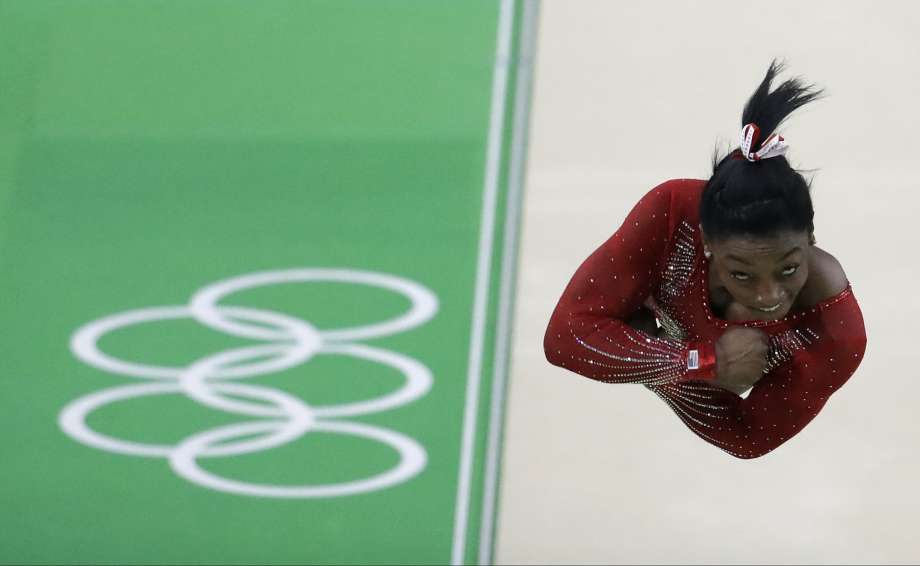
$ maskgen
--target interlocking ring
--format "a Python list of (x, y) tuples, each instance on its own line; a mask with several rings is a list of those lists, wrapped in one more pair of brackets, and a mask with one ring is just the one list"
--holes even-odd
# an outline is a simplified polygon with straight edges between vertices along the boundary
[[(106, 372), (149, 381), (141, 384), (119, 385), (78, 398), (63, 408), (57, 421), (66, 434), (91, 447), (125, 455), (166, 458), (175, 474), (203, 487), (243, 495), (286, 498), (335, 497), (381, 490), (406, 481), (425, 469), (428, 454), (419, 443), (405, 435), (376, 426), (346, 421), (341, 418), (392, 410), (425, 396), (432, 386), (431, 372), (423, 363), (402, 354), (353, 342), (403, 332), (428, 322), (438, 311), (438, 299), (429, 289), (407, 279), (380, 273), (340, 269), (294, 269), (247, 274), (214, 283), (195, 292), (187, 306), (152, 307), (117, 313), (86, 324), (73, 333), (70, 346), (77, 359)], [(312, 430), (361, 437), (384, 443), (398, 452), (400, 459), (394, 468), (362, 480), (320, 485), (266, 485), (227, 479), (202, 468), (198, 462), (201, 458), (228, 457), (266, 450), (291, 442)], [(412, 305), (407, 312), (391, 319), (360, 327), (320, 330), (300, 319), (273, 311), (218, 304), (230, 293), (267, 285), (317, 281), (369, 285), (406, 295)], [(222, 426), (197, 433), (173, 445), (149, 444), (113, 437), (91, 429), (86, 422), (91, 412), (111, 403), (139, 397), (171, 394), (183, 395), (209, 408), (252, 417), (253, 421)], [(282, 371), (310, 361), (315, 355), (342, 355), (387, 365), (399, 371), (406, 380), (400, 388), (381, 397), (337, 405), (313, 406), (286, 392), (236, 380)], [(185, 367), (167, 367), (121, 360), (102, 351), (97, 344), (109, 332), (147, 322), (190, 318), (214, 330), (262, 342), (256, 345), (230, 349), (201, 358)]]

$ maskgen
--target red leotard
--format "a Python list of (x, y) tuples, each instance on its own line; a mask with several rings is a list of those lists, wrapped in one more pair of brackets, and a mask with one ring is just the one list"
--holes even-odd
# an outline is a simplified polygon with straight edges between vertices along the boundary
[[(622, 226), (580, 265), (552, 313), (543, 344), (549, 362), (587, 377), (604, 382), (642, 384), (663, 399), (692, 431), (708, 442), (739, 458), (752, 458), (766, 454), (802, 430), (855, 371), (864, 356), (866, 336), (863, 318), (849, 281), (845, 290), (805, 311), (793, 311), (778, 321), (726, 322), (710, 311), (707, 266), (700, 237), (698, 207), (705, 180), (681, 179), (665, 182), (648, 192), (631, 211)], [(715, 366), (714, 343), (732, 324), (760, 328), (770, 336), (767, 372), (745, 398), (712, 384)], [(624, 321), (644, 306), (652, 308), (667, 337), (657, 338), (630, 327)]]

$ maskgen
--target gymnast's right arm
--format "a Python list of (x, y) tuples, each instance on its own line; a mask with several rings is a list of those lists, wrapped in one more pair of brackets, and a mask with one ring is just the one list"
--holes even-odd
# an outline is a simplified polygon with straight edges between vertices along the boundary
[(659, 284), (671, 232), (670, 203), (674, 181), (668, 181), (654, 188), (640, 200), (617, 231), (582, 263), (566, 287), (550, 319), (544, 340), (544, 350), (550, 363), (595, 380), (612, 383), (634, 383), (653, 385), (692, 380), (711, 380), (715, 378), (715, 354), (713, 345), (659, 338), (631, 327), (626, 321), (640, 309), (645, 299)]

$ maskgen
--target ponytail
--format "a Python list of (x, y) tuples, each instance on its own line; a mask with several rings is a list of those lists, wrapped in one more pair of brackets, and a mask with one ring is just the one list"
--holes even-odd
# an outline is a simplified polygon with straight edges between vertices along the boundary
[[(700, 204), (700, 217), (703, 230), (709, 239), (716, 240), (736, 235), (769, 236), (785, 230), (813, 232), (813, 210), (809, 184), (800, 173), (792, 168), (781, 151), (768, 158), (753, 160), (745, 158), (740, 147), (721, 157), (717, 150), (713, 157), (713, 172), (704, 189)], [(784, 69), (784, 65), (773, 60), (765, 77), (744, 106), (741, 123), (744, 130), (751, 131), (746, 126), (753, 124), (758, 134), (749, 148), (752, 154), (761, 150), (778, 128), (793, 111), (821, 97), (824, 91), (814, 89), (814, 85), (805, 85), (797, 78), (786, 80), (771, 92), (770, 88), (776, 75)]]

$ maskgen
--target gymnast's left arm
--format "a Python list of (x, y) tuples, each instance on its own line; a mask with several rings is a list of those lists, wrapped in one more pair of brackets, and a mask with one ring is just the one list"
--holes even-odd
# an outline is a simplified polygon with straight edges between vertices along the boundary
[[(771, 450), (798, 433), (819, 414), (832, 394), (839, 390), (855, 372), (864, 357), (867, 341), (863, 317), (852, 292), (848, 290), (848, 298), (822, 312), (820, 325), (816, 328), (797, 329), (777, 337), (771, 350), (774, 357), (780, 360), (767, 376), (755, 385), (748, 397), (740, 402), (740, 409), (750, 436), (760, 438), (765, 451)], [(782, 361), (784, 357), (790, 357), (787, 362)]]
[(818, 415), (832, 394), (839, 390), (854, 373), (863, 359), (867, 343), (864, 321), (858, 304), (849, 287), (834, 304), (826, 305), (813, 317), (799, 327), (773, 337), (769, 357), (769, 372), (755, 385), (746, 399), (708, 383), (696, 382), (668, 384), (654, 389), (657, 394), (668, 401), (687, 426), (706, 441), (739, 458), (754, 458), (767, 454), (797, 434)]

